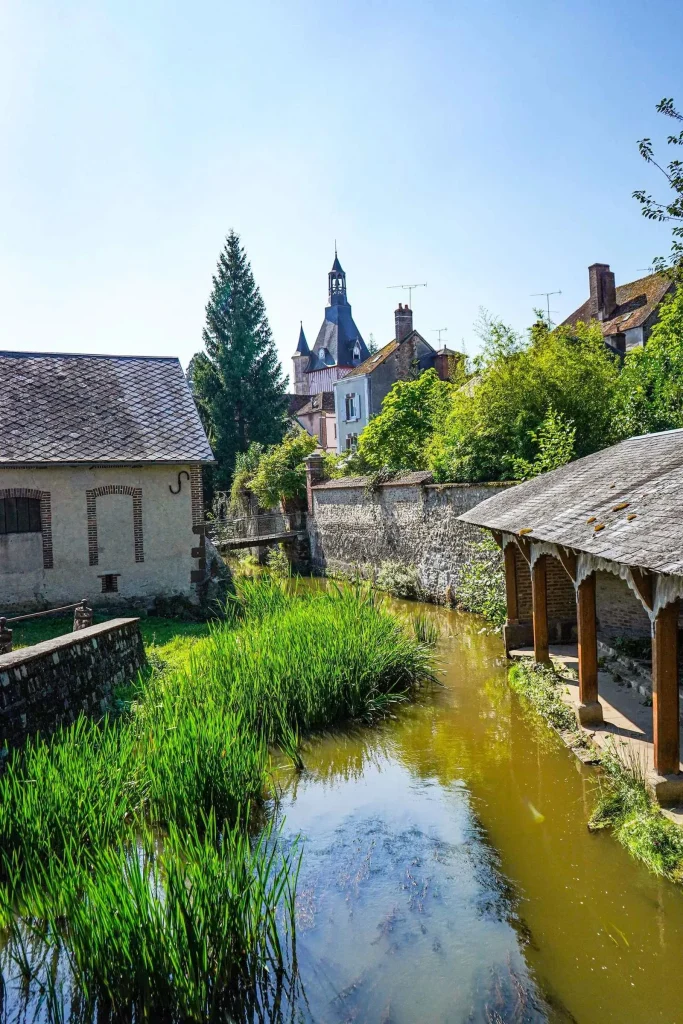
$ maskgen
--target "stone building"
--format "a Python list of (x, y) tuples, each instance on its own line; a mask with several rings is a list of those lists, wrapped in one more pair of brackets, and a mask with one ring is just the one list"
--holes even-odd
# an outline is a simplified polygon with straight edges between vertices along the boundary
[(178, 359), (164, 358), (1, 352), (0, 357), (0, 606), (2, 612), (27, 608), (55, 606), (84, 598), (99, 604), (151, 605), (156, 597), (180, 597), (196, 602), (204, 576), (205, 552), (201, 467), (214, 459)]
[(453, 362), (463, 357), (445, 347), (437, 352), (413, 327), (413, 312), (407, 305), (400, 304), (395, 312), (395, 338), (376, 353), (370, 356), (334, 383), (337, 448), (338, 452), (353, 450), (360, 434), (371, 418), (380, 412), (383, 400), (397, 381), (410, 379), (430, 368), (435, 368), (442, 379), (448, 379), (453, 369)]
[(536, 662), (549, 661), (549, 641), (567, 639), (573, 625), (578, 635), (580, 718), (585, 724), (602, 722), (603, 714), (598, 691), (598, 636), (601, 630), (619, 636), (651, 638), (654, 762), (659, 777), (654, 784), (659, 795), (683, 796), (683, 777), (680, 773), (679, 706), (679, 638), (683, 578), (683, 429), (632, 438), (494, 496), (460, 515), (461, 522), (490, 530), (504, 549), (507, 603), (506, 650), (532, 642)]
[(573, 327), (579, 321), (587, 323), (594, 319), (600, 322), (606, 344), (617, 352), (623, 354), (640, 345), (645, 344), (657, 319), (660, 304), (675, 285), (666, 274), (653, 274), (624, 285), (616, 286), (614, 273), (610, 269), (609, 265), (597, 263), (588, 268), (589, 280), (589, 298), (562, 323)]

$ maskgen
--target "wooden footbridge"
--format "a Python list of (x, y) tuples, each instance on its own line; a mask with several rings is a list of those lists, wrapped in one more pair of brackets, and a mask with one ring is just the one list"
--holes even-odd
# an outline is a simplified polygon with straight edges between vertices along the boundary
[(248, 516), (231, 519), (220, 519), (215, 521), (210, 530), (211, 536), (218, 549), (224, 551), (296, 541), (306, 537), (306, 518), (304, 512), (285, 513), (274, 512), (265, 514)]

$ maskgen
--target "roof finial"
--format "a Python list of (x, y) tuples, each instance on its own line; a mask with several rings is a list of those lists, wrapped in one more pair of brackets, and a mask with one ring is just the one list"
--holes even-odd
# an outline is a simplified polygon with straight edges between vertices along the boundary
[(335, 237), (334, 247), (335, 249), (335, 258), (337, 258), (337, 241)]

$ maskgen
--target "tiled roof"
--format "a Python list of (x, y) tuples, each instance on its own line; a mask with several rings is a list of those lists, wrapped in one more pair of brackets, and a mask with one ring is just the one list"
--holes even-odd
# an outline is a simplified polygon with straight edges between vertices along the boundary
[(345, 380), (349, 377), (364, 375), (371, 372), (378, 366), (384, 362), (391, 354), (397, 350), (398, 344), (395, 339), (380, 349), (350, 371), (343, 379)]
[(0, 463), (39, 464), (49, 463), (140, 462), (168, 463), (213, 461), (213, 456), (181, 366), (178, 359), (126, 356), (72, 355), (48, 353), (0, 352)]
[[(603, 336), (609, 337), (643, 325), (652, 312), (656, 309), (672, 286), (672, 280), (665, 274), (654, 274), (616, 288), (616, 309), (610, 318), (601, 322)], [(590, 299), (589, 299), (562, 323), (572, 326), (580, 321), (587, 322), (591, 319), (590, 312)]]
[(297, 416), (309, 414), (322, 411), (331, 412), (335, 412), (334, 395), (332, 392), (320, 392), (311, 396), (308, 400), (296, 413)]
[(289, 416), (296, 416), (301, 409), (309, 402), (309, 395), (289, 394), (287, 396), (288, 405), (287, 410)]
[(461, 521), (514, 534), (524, 531), (529, 540), (553, 543), (613, 561), (658, 572), (683, 575), (683, 429), (635, 437), (514, 487), (481, 503), (461, 516)]

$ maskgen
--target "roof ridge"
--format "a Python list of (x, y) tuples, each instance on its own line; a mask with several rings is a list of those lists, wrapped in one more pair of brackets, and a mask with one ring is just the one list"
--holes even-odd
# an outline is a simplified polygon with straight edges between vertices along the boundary
[(118, 354), (92, 353), (50, 352), (7, 350), (0, 350), (0, 357), (29, 357), (52, 358), (78, 358), (101, 359), (132, 360), (180, 362), (179, 356), (154, 356)]

